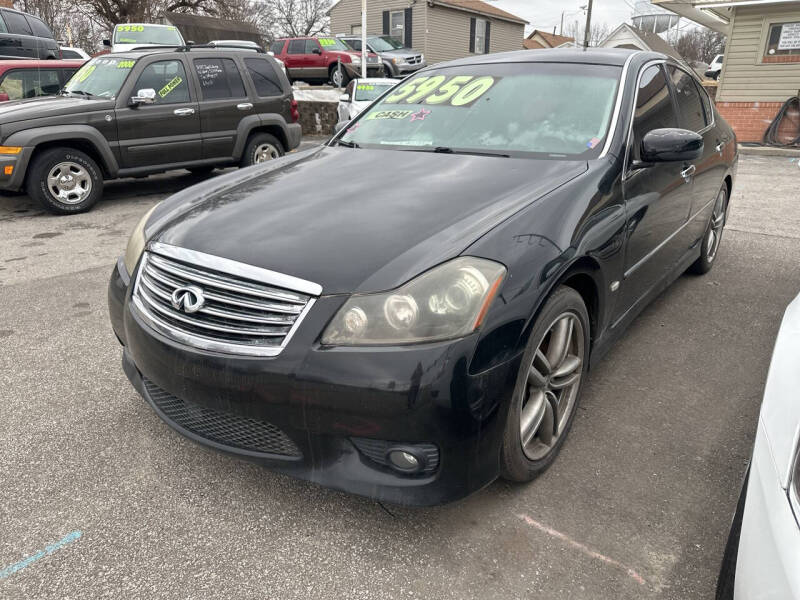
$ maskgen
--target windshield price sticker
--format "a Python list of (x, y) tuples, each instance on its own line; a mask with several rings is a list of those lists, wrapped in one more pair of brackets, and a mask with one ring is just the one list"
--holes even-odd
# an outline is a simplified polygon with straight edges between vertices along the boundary
[(144, 32), (144, 25), (122, 25), (118, 27), (118, 31), (126, 32), (130, 31), (131, 32)]
[(134, 66), (135, 62), (136, 61), (130, 60), (124, 60), (117, 63), (117, 68), (120, 69), (130, 69)]
[(326, 46), (335, 46), (337, 42), (333, 39), (327, 38), (320, 38), (318, 40), (321, 46), (325, 47)]
[(96, 65), (88, 65), (80, 69), (70, 81), (71, 84), (73, 78), (77, 82), (82, 82), (86, 80), (92, 73), (96, 69)]
[(357, 86), (357, 90), (367, 91), (371, 91), (375, 89), (375, 85), (360, 84)]
[(387, 104), (426, 104), (430, 105), (445, 104), (458, 107), (467, 107), (473, 104), (490, 89), (500, 78), (489, 76), (476, 77), (469, 75), (461, 75), (449, 77), (441, 75), (419, 77), (402, 86), (383, 101)]
[(176, 76), (162, 88), (160, 89), (158, 93), (161, 98), (164, 98), (182, 83), (182, 77)]
[(404, 119), (410, 115), (415, 111), (411, 110), (392, 110), (390, 111), (380, 111), (374, 112), (368, 115), (365, 120), (393, 119), (397, 120)]

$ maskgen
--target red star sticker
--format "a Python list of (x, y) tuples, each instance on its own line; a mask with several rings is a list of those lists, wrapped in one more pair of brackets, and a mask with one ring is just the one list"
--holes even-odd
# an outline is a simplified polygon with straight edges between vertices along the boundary
[(412, 114), (411, 122), (413, 122), (417, 120), (424, 121), (426, 116), (431, 115), (431, 111), (421, 108), (419, 112)]

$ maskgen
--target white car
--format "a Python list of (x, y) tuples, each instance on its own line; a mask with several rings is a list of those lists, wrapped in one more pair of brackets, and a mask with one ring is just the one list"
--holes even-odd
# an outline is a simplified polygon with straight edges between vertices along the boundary
[(718, 53), (709, 65), (707, 70), (705, 72), (705, 76), (710, 78), (716, 80), (718, 79), (722, 71), (724, 55)]
[(62, 60), (89, 60), (91, 57), (83, 50), (77, 47), (73, 47), (61, 46), (60, 48), (62, 55)]
[(111, 46), (112, 53), (129, 51), (140, 47), (157, 46), (184, 46), (185, 42), (180, 32), (175, 26), (169, 25), (137, 23), (127, 23), (115, 25), (111, 40), (103, 40), (104, 46)]
[(361, 112), (385, 92), (397, 84), (399, 80), (386, 78), (369, 78), (367, 79), (353, 79), (347, 86), (344, 92), (339, 98), (339, 103), (337, 109), (339, 122), (347, 121), (351, 120)]
[(726, 548), (717, 591), (717, 600), (751, 600), (760, 599), (800, 600), (800, 336), (800, 295), (786, 309), (773, 353), (760, 414), (752, 458)]

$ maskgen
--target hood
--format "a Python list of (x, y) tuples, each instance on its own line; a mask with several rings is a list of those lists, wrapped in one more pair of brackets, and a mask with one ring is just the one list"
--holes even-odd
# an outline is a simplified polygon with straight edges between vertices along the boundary
[(0, 125), (25, 120), (57, 116), (61, 117), (73, 114), (96, 110), (113, 109), (115, 103), (111, 100), (104, 100), (90, 99), (72, 96), (46, 96), (35, 98), (2, 103), (0, 110)]
[(406, 58), (415, 57), (423, 54), (412, 49), (404, 48), (400, 49), (380, 52), (381, 56), (390, 58), (395, 57)]
[[(184, 191), (166, 201), (153, 214), (147, 228), (147, 238), (287, 274), (320, 284), (324, 294), (382, 291), (392, 289), (429, 268), (460, 253), (489, 230), (525, 206), (587, 170), (586, 162), (519, 159), (387, 150), (323, 147), (227, 175)], [(398, 183), (387, 186), (387, 173)]]

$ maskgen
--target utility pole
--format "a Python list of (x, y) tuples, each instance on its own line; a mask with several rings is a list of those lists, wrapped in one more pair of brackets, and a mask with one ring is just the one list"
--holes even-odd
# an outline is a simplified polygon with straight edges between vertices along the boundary
[(588, 7), (587, 12), (585, 32), (584, 41), (584, 48), (588, 49), (590, 41), (590, 37), (592, 14), (593, 0), (588, 0)]
[(367, 43), (367, 0), (362, 0), (361, 5), (362, 5), (361, 22), (361, 41), (362, 45), (361, 60), (361, 76), (363, 79), (367, 79), (367, 60), (368, 56)]

